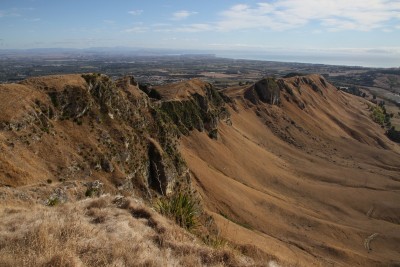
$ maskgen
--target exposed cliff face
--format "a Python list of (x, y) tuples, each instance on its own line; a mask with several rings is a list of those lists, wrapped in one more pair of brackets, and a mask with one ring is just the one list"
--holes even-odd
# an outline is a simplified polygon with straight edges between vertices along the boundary
[[(0, 161), (0, 169), (2, 170), (1, 183), (7, 185), (21, 185), (37, 182), (77, 179), (87, 180), (100, 179), (113, 191), (115, 186), (122, 190), (133, 190), (143, 194), (148, 194), (150, 188), (161, 194), (169, 194), (178, 183), (187, 182), (186, 166), (177, 149), (177, 131), (168, 118), (157, 109), (153, 107), (147, 95), (138, 89), (137, 84), (132, 77), (126, 77), (114, 82), (105, 75), (89, 74), (85, 75), (53, 76), (29, 79), (20, 84), (0, 85), (0, 94), (8, 103), (2, 103), (0, 120), (1, 130), (0, 137), (2, 141)], [(153, 169), (157, 166), (157, 172)]]
[[(156, 89), (163, 93), (161, 101), (151, 99), (141, 90), (133, 77), (124, 77), (115, 81), (104, 75), (96, 74), (79, 75), (52, 76), (29, 79), (18, 84), (0, 85), (0, 96), (7, 100), (0, 108), (0, 133), (1, 143), (0, 169), (4, 175), (0, 179), (1, 184), (13, 186), (49, 181), (64, 181), (72, 179), (92, 180), (97, 179), (102, 181), (109, 190), (135, 191), (148, 197), (152, 191), (165, 195), (173, 193), (176, 188), (188, 186), (190, 182), (186, 165), (177, 148), (180, 134), (188, 135), (191, 130), (205, 131), (213, 138), (218, 138), (218, 122), (223, 120), (229, 123), (229, 114), (221, 97), (212, 85), (198, 80), (193, 80)], [(178, 94), (168, 95), (171, 89), (179, 89)]]
[(264, 78), (256, 83), (246, 90), (245, 95), (245, 97), (249, 100), (254, 104), (257, 104), (259, 100), (260, 101), (266, 103), (274, 105), (278, 105), (280, 102), (280, 89), (278, 85), (278, 84), (274, 78)]
[(222, 120), (229, 124), (230, 124), (230, 115), (226, 108), (225, 103), (218, 91), (210, 84), (196, 79), (185, 82), (179, 83), (154, 88), (161, 94), (161, 100), (160, 109), (168, 115), (177, 126), (179, 130), (182, 134), (187, 135), (193, 130), (195, 129), (201, 132), (206, 131), (211, 138), (217, 139), (218, 135), (218, 123)]
[(302, 87), (310, 87), (313, 91), (318, 93), (324, 97), (323, 90), (328, 87), (328, 83), (322, 76), (314, 75), (310, 75), (308, 76), (295, 76), (290, 78), (282, 79), (276, 79), (271, 77), (260, 80), (255, 83), (250, 87), (244, 91), (244, 97), (252, 103), (257, 104), (261, 102), (273, 105), (278, 105), (282, 102), (281, 99), (282, 95), (288, 100), (289, 98), (296, 103), (302, 109), (306, 108), (305, 107), (304, 103), (299, 96), (302, 93), (301, 90)]

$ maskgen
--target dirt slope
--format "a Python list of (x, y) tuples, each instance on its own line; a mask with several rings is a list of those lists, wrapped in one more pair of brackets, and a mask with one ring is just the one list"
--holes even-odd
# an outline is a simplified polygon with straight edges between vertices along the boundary
[(277, 256), (284, 263), (302, 266), (375, 266), (400, 264), (400, 147), (387, 139), (381, 128), (370, 119), (366, 101), (339, 91), (318, 75), (277, 80), (281, 89), (280, 105), (271, 105), (258, 100), (245, 98), (250, 89), (246, 87), (229, 88), (223, 92), (231, 99), (230, 108), (232, 126), (219, 124), (219, 140), (209, 139), (206, 134), (195, 131), (188, 137), (183, 138), (181, 149), (208, 209), (213, 212), (224, 236), (235, 242), (253, 244), (270, 254)]

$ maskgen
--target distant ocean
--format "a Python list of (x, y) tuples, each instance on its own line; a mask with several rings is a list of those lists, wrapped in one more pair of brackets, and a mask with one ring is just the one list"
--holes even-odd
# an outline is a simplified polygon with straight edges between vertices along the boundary
[(400, 67), (400, 55), (392, 56), (394, 55), (389, 56), (385, 54), (383, 55), (350, 55), (352, 54), (344, 55), (302, 55), (304, 56), (296, 55), (266, 54), (250, 54), (228, 53), (218, 53), (217, 51), (216, 56), (220, 57), (236, 59), (263, 60), (261, 61), (293, 62), (300, 63), (323, 64), (331, 65), (350, 66), (359, 66), (363, 67), (384, 68)]

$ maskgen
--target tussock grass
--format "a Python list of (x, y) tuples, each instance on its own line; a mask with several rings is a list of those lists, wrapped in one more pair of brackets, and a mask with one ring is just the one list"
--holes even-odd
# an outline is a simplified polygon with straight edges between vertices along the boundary
[(209, 235), (203, 238), (203, 242), (207, 245), (214, 248), (219, 248), (224, 247), (227, 245), (227, 241), (218, 234), (213, 236)]
[[(98, 198), (70, 202), (51, 207), (40, 204), (0, 204), (0, 265), (5, 267), (10, 266), (62, 266), (69, 267), (92, 266), (254, 266), (254, 261), (234, 250), (227, 248), (212, 248), (205, 245), (193, 235), (183, 229), (134, 199), (130, 198), (121, 198), (117, 200), (109, 195)], [(178, 214), (181, 222), (188, 227), (195, 225), (196, 205), (196, 199), (189, 199), (187, 195), (180, 195), (169, 209), (173, 213), (178, 206), (182, 209)]]
[(183, 191), (175, 194), (168, 198), (164, 198), (159, 200), (156, 205), (156, 209), (162, 214), (174, 220), (177, 224), (186, 229), (191, 230), (195, 229), (199, 224), (198, 220), (201, 212), (199, 201), (196, 197), (193, 192)]

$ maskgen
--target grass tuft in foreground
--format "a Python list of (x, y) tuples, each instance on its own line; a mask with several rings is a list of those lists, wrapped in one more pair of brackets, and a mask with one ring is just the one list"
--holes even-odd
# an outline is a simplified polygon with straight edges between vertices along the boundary
[(189, 230), (193, 230), (198, 227), (199, 223), (198, 219), (201, 213), (200, 200), (195, 196), (193, 192), (183, 191), (184, 192), (179, 192), (169, 197), (158, 200), (156, 204), (156, 209), (162, 214), (176, 221), (177, 224), (184, 228)]

